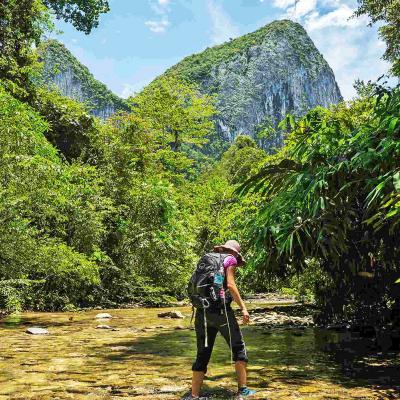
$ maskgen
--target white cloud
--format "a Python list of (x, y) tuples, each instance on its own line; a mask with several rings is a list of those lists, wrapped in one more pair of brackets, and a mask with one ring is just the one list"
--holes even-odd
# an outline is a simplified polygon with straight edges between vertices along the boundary
[(305, 21), (305, 25), (306, 29), (310, 31), (319, 29), (323, 29), (330, 26), (347, 27), (354, 27), (362, 25), (366, 25), (367, 21), (363, 18), (351, 18), (354, 12), (348, 5), (343, 4), (334, 10), (323, 15), (320, 15), (318, 11), (314, 12), (307, 17)]
[(319, 4), (324, 7), (336, 7), (340, 6), (343, 2), (343, 0), (319, 0)]
[(123, 99), (127, 99), (129, 97), (134, 95), (137, 91), (138, 90), (137, 85), (133, 85), (130, 83), (124, 83), (123, 86), (123, 88), (120, 94), (120, 95)]
[(208, 0), (207, 5), (208, 11), (211, 18), (212, 24), (212, 28), (211, 37), (215, 45), (224, 42), (230, 38), (235, 37), (239, 35), (239, 30), (233, 23), (230, 18), (221, 6), (215, 3), (214, 0)]
[(283, 9), (287, 12), (281, 17), (286, 18), (299, 18), (310, 13), (312, 11), (316, 9), (317, 4), (317, 0), (273, 0), (273, 6), (277, 8)]
[(134, 85), (126, 83), (123, 84), (123, 89), (121, 93), (120, 94), (121, 97), (126, 99), (134, 94), (136, 90), (136, 88)]
[[(291, 6), (295, 4), (295, 0), (274, 0), (273, 3), (274, 7), (285, 9), (290, 6)], [(265, 0), (261, 0), (262, 3)]]
[(317, 4), (317, 0), (300, 0), (294, 4), (294, 5), (287, 10), (290, 15), (294, 15), (295, 18), (299, 18), (308, 14), (316, 8)]
[(151, 3), (151, 7), (154, 11), (155, 13), (160, 15), (164, 15), (164, 16), (168, 14), (170, 10), (169, 8), (170, 2), (170, 0), (157, 0), (157, 2), (153, 2)]
[(164, 33), (169, 25), (170, 25), (169, 21), (167, 19), (163, 19), (161, 20), (149, 20), (145, 22), (145, 24), (152, 32), (157, 33)]
[(170, 0), (157, 0), (156, 4), (152, 1), (151, 6), (155, 13), (159, 15), (161, 19), (153, 20), (146, 20), (145, 24), (151, 31), (157, 34), (164, 33), (167, 29), (170, 24), (169, 18), (169, 14), (170, 10), (169, 8)]
[(355, 96), (355, 91), (353, 87), (353, 83), (357, 78), (365, 80), (375, 80), (380, 76), (388, 71), (389, 67), (388, 63), (381, 59), (384, 50), (384, 46), (378, 37), (377, 29), (350, 24), (348, 25), (332, 25), (323, 27), (309, 31), (310, 36), (333, 70), (343, 96), (347, 100)]

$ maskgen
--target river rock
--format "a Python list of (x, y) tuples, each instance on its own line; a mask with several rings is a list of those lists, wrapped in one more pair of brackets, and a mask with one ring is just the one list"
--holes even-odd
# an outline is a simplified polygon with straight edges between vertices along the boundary
[(108, 313), (100, 313), (96, 315), (95, 318), (96, 319), (110, 319), (113, 317)]
[(183, 314), (179, 311), (173, 310), (174, 311), (163, 312), (158, 314), (158, 317), (161, 318), (166, 318), (181, 319), (185, 318)]
[(186, 328), (182, 326), (177, 326), (173, 329), (176, 330), (183, 330)]
[(177, 393), (182, 391), (186, 389), (186, 386), (178, 386), (166, 385), (164, 386), (163, 386), (158, 390), (162, 393)]
[(109, 325), (101, 324), (99, 325), (98, 326), (97, 324), (96, 329), (112, 329)]
[(36, 335), (45, 335), (49, 334), (49, 331), (46, 329), (38, 327), (30, 327), (32, 328), (28, 328), (25, 332), (29, 334)]
[(290, 315), (290, 309), (288, 309), (288, 314), (284, 313), (278, 313), (273, 311), (265, 310), (262, 312), (257, 312), (251, 311), (251, 318), (252, 324), (259, 325), (266, 327), (278, 327), (293, 328), (297, 328), (301, 326), (313, 326), (313, 321), (311, 316), (306, 316), (302, 317), (294, 315)]
[(1, 310), (0, 311), (0, 319), (4, 318), (10, 314), (10, 313), (9, 311)]

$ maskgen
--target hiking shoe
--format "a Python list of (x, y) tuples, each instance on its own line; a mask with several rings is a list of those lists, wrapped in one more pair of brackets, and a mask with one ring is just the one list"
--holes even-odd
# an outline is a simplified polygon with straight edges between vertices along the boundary
[(243, 387), (239, 389), (238, 394), (241, 397), (245, 397), (253, 395), (257, 392), (256, 391), (248, 388), (247, 387)]

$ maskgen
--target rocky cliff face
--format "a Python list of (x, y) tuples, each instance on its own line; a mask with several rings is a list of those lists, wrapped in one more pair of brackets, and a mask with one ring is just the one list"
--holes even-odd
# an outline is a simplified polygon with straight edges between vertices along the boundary
[[(219, 114), (216, 123), (220, 137), (232, 141), (238, 134), (246, 134), (259, 140), (266, 149), (282, 145), (282, 135), (274, 130), (287, 113), (302, 115), (308, 110), (319, 105), (325, 107), (343, 100), (333, 72), (302, 26), (289, 20), (273, 22), (256, 31), (186, 58), (167, 71), (164, 75), (175, 74), (182, 79), (198, 83), (203, 92), (216, 95)], [(116, 111), (128, 109), (126, 102), (108, 90), (106, 86), (94, 79), (86, 67), (79, 63), (73, 55), (61, 44), (55, 41), (48, 41), (43, 44), (40, 51), (44, 64), (43, 78), (46, 85), (56, 85), (63, 94), (89, 104), (94, 115), (105, 119)]]
[(81, 102), (85, 102), (89, 107), (91, 114), (100, 118), (105, 119), (120, 110), (127, 110), (129, 109), (125, 101), (114, 94), (103, 84), (95, 79), (88, 69), (75, 58), (64, 45), (54, 40), (50, 40), (41, 44), (39, 51), (40, 57), (43, 62), (43, 71), (40, 79), (42, 83), (51, 88), (56, 88), (64, 95)]
[[(239, 134), (246, 134), (256, 138), (268, 131), (268, 127), (276, 127), (287, 113), (302, 115), (308, 110), (319, 105), (325, 107), (339, 102), (342, 98), (332, 70), (319, 52), (302, 26), (291, 21), (286, 20), (274, 22), (253, 33), (241, 37), (219, 46), (208, 49), (202, 53), (190, 56), (166, 72), (168, 74), (175, 73), (185, 79), (199, 83), (203, 91), (217, 94), (217, 107), (220, 113), (217, 122), (217, 128), (225, 138), (232, 140)], [(282, 145), (282, 136), (278, 133), (262, 141), (265, 148)]]

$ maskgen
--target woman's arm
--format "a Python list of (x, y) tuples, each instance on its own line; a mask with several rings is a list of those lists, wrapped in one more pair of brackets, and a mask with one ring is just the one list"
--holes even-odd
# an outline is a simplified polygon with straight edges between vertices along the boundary
[(239, 306), (242, 311), (243, 315), (243, 323), (246, 323), (245, 324), (249, 322), (249, 314), (243, 301), (241, 297), (238, 289), (235, 282), (235, 267), (229, 267), (226, 271), (227, 282), (227, 286), (234, 300)]

